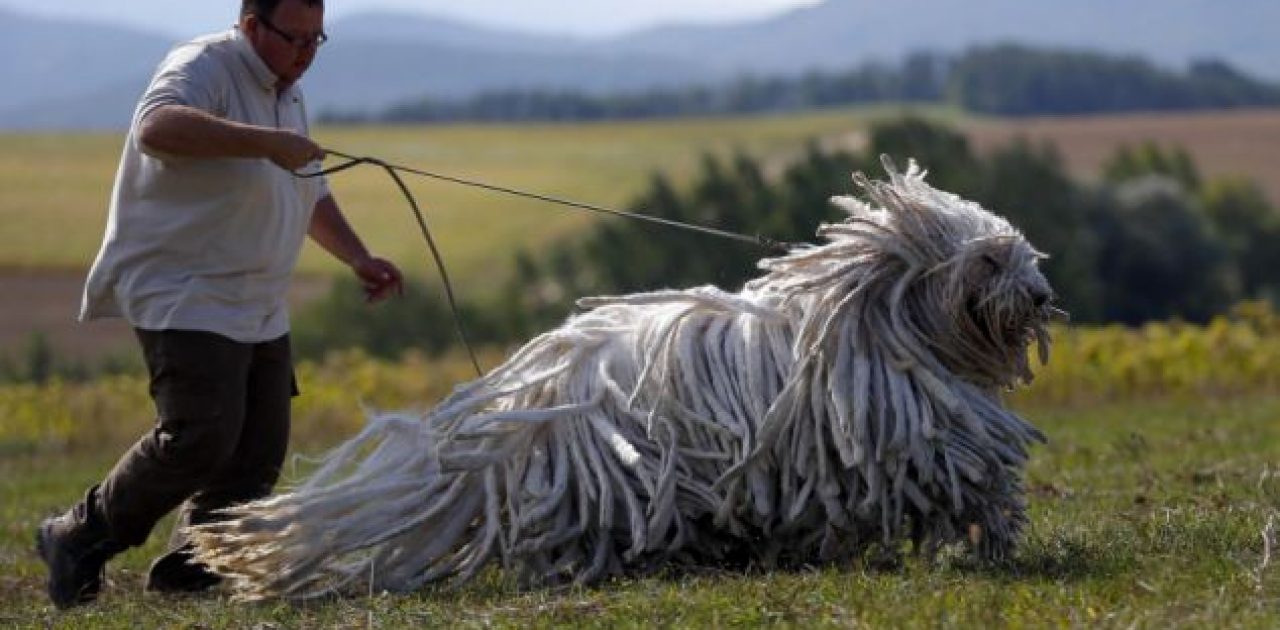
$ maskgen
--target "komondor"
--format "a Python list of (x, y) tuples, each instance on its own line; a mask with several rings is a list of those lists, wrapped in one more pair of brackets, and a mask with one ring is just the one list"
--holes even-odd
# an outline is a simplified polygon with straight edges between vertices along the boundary
[(825, 244), (800, 246), (759, 264), (766, 273), (735, 294), (708, 287), (581, 300), (584, 312), (529, 342), (501, 366), (462, 387), (425, 415), (379, 415), (292, 491), (231, 510), (227, 520), (193, 530), (200, 558), (227, 577), (241, 598), (302, 597), (361, 589), (404, 591), (447, 578), (463, 583), (495, 559), (532, 585), (570, 580), (587, 583), (620, 573), (638, 573), (669, 562), (740, 563), (780, 566), (847, 560), (876, 547), (893, 551), (909, 540), (924, 553), (955, 542), (971, 545), (985, 558), (1008, 555), (1026, 520), (1020, 477), (1030, 443), (1043, 438), (1036, 429), (1002, 406), (1001, 392), (1031, 379), (1029, 344), (1036, 342), (1042, 363), (1048, 356), (1051, 288), (1036, 266), (1041, 255), (1010, 224), (973, 203), (930, 187), (914, 162), (901, 174), (886, 160), (889, 182), (854, 176), (870, 203), (842, 196), (833, 200), (849, 218), (818, 229)]

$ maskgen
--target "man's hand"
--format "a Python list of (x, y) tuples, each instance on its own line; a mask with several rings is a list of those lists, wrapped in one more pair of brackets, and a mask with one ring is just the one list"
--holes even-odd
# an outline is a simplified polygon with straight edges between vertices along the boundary
[(295, 171), (313, 162), (324, 158), (325, 152), (321, 146), (305, 136), (286, 130), (274, 130), (267, 148), (267, 157), (275, 164), (286, 170)]
[(371, 256), (367, 256), (356, 261), (352, 266), (355, 273), (362, 283), (367, 303), (377, 303), (393, 295), (403, 295), (403, 278), (399, 269), (392, 263), (383, 259)]

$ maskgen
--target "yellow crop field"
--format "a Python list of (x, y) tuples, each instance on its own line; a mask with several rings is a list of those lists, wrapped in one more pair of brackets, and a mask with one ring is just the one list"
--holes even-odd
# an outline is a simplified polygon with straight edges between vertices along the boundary
[[(1117, 326), (1056, 327), (1052, 357), (1031, 386), (1013, 393), (1010, 403), (1024, 410), (1088, 408), (1129, 401), (1182, 401), (1275, 395), (1280, 389), (1280, 315), (1264, 303), (1246, 303), (1204, 325), (1156, 322), (1133, 330)], [(296, 441), (313, 447), (331, 444), (356, 432), (363, 423), (366, 409), (423, 409), (449, 393), (455, 385), (476, 378), (469, 361), (461, 351), (434, 361), (413, 353), (397, 363), (374, 359), (357, 350), (330, 355), (323, 362), (299, 364), (298, 373), (304, 395), (296, 399)], [(145, 429), (150, 420), (140, 411), (148, 407), (145, 375), (104, 377), (89, 383), (0, 384), (0, 452), (93, 451), (108, 444), (125, 445)], [(489, 347), (480, 356), (482, 367), (498, 366), (507, 352)]]

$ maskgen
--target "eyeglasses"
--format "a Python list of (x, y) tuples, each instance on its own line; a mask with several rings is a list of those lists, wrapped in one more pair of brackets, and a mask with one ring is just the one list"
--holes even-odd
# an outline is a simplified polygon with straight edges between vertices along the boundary
[(290, 45), (300, 50), (304, 50), (310, 48), (317, 48), (327, 42), (329, 38), (327, 34), (322, 31), (312, 36), (301, 36), (288, 33), (279, 28), (273, 24), (264, 16), (258, 15), (258, 21), (270, 31), (277, 35)]

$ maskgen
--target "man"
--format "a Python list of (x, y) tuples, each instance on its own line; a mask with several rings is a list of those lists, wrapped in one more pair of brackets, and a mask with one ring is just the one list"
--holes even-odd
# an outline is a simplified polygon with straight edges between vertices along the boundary
[[(76, 506), (61, 516), (44, 521), (37, 534), (38, 549), (49, 570), (48, 592), (61, 609), (95, 599), (107, 560), (122, 550), (144, 543), (158, 519), (182, 504), (178, 526), (211, 521), (215, 510), (268, 495), (277, 478), (287, 445), (291, 396), (295, 394), (284, 293), (306, 234), (355, 271), (372, 303), (402, 291), (401, 273), (393, 264), (371, 255), (347, 223), (323, 179), (301, 179), (290, 173), (322, 159), (324, 150), (309, 139), (303, 97), (297, 85), (324, 41), (322, 0), (244, 0), (236, 28), (178, 46), (164, 60), (136, 109), (116, 180), (104, 243), (87, 281), (81, 319), (123, 315), (135, 329), (146, 360), (157, 423)], [(216, 584), (218, 577), (191, 559), (191, 548), (176, 529), (169, 552), (151, 564), (146, 589), (162, 592), (198, 591)]]

